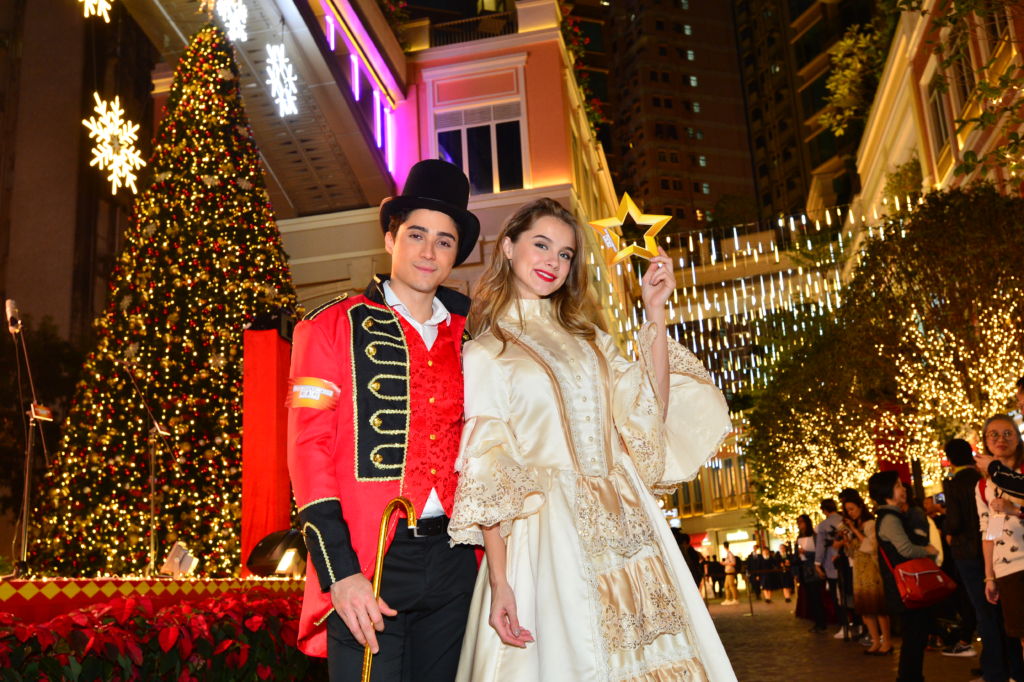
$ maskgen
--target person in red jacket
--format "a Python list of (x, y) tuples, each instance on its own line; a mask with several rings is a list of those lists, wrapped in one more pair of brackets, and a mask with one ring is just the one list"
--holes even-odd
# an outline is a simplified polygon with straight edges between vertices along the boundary
[[(295, 328), (291, 370), (288, 463), (303, 535), (309, 552), (306, 586), (299, 631), (299, 647), (309, 655), (327, 656), (331, 681), (358, 679), (365, 644), (374, 652), (373, 680), (449, 681), (454, 678), (477, 569), (475, 551), (467, 546), (450, 547), (447, 526), (458, 478), (454, 470), (463, 422), (462, 346), (469, 298), (440, 284), (474, 250), (480, 223), (467, 209), (470, 184), (460, 169), (437, 159), (414, 164), (402, 194), (382, 201), (379, 217), (392, 263), (390, 276), (376, 276), (362, 295), (335, 299), (310, 312)], [(404, 512), (393, 516), (388, 531), (380, 600), (374, 600), (371, 585), (381, 514), (388, 501), (402, 494), (411, 500), (420, 519), (415, 535), (408, 530)]]

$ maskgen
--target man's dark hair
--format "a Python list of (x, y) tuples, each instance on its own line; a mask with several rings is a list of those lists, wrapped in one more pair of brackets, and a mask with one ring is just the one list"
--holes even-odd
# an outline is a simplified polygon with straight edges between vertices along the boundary
[(397, 233), (399, 228), (406, 220), (411, 211), (399, 211), (391, 216), (388, 224), (387, 231), (391, 233), (393, 237), (397, 237)]
[(1020, 377), (1016, 382), (1016, 386), (1018, 390), (1020, 390), (1024, 391), (1024, 377)]
[(893, 498), (896, 484), (899, 479), (899, 473), (893, 470), (874, 473), (868, 480), (869, 497), (877, 504), (882, 505), (887, 504), (887, 500)]
[(728, 549), (729, 547), (730, 546), (728, 541), (724, 542), (723, 543), (723, 548)]
[(861, 494), (856, 489), (850, 488), (844, 488), (839, 494), (839, 500), (842, 505), (850, 501), (855, 502), (862, 501)]
[(820, 508), (821, 510), (829, 514), (837, 512), (838, 508), (837, 504), (835, 500), (831, 498), (821, 499)]
[(687, 546), (691, 544), (691, 539), (689, 534), (680, 532), (677, 537), (678, 543), (684, 545), (688, 545)]
[(955, 438), (948, 441), (944, 448), (945, 454), (952, 465), (957, 466), (969, 466), (974, 464), (974, 453), (969, 443), (963, 439)]

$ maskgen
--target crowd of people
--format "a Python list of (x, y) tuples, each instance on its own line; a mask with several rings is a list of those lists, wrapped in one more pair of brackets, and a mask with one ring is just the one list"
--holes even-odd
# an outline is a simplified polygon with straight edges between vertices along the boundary
[[(820, 501), (821, 519), (816, 525), (808, 514), (799, 516), (794, 546), (784, 543), (774, 552), (760, 546), (744, 561), (738, 560), (723, 542), (722, 559), (697, 555), (687, 561), (700, 577), (705, 598), (724, 597), (723, 605), (736, 604), (735, 574), (744, 574), (751, 596), (769, 603), (780, 589), (787, 602), (797, 594), (796, 615), (812, 620), (811, 632), (826, 633), (829, 621), (839, 625), (834, 637), (862, 644), (866, 655), (885, 656), (898, 652), (898, 682), (922, 681), (925, 651), (936, 650), (947, 656), (977, 656), (974, 641), (980, 639), (981, 649), (974, 680), (988, 682), (1024, 681), (1024, 468), (1024, 443), (1017, 423), (1007, 414), (996, 414), (983, 425), (978, 455), (967, 441), (953, 438), (944, 449), (950, 468), (939, 492), (915, 500), (897, 470), (875, 472), (868, 481), (867, 500), (854, 488), (843, 489), (835, 498)], [(940, 581), (951, 578), (957, 589), (928, 606), (913, 601), (900, 586), (909, 560), (928, 559), (924, 566), (942, 570)], [(1024, 414), (1024, 380), (1017, 380), (1017, 406)], [(893, 632), (900, 636), (900, 646), (893, 646)]]

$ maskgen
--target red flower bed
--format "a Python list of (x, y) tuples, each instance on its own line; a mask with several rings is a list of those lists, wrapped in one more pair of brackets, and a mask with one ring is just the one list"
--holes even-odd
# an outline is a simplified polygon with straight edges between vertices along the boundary
[(10, 614), (0, 613), (0, 680), (101, 680), (126, 682), (132, 680), (176, 680), (180, 682), (227, 680), (304, 680), (311, 666), (311, 660), (295, 648), (300, 603), (297, 599), (275, 595), (257, 587), (243, 592), (230, 592), (197, 602), (175, 604), (155, 612), (149, 599), (119, 598), (60, 616), (44, 624), (23, 624)]

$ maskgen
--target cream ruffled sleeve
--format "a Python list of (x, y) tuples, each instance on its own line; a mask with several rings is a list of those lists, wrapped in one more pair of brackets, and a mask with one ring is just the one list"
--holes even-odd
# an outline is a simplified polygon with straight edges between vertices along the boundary
[(460, 475), (448, 531), (454, 544), (483, 544), (482, 528), (499, 525), (502, 537), (508, 537), (513, 520), (536, 513), (544, 503), (544, 494), (525, 468), (517, 442), (508, 422), (508, 382), (500, 362), (482, 343), (475, 341), (466, 344), (463, 354), (465, 396), (465, 420), (456, 468)]
[(656, 332), (655, 324), (647, 324), (640, 331), (638, 341), (640, 362), (631, 362), (622, 357), (609, 336), (600, 333), (599, 344), (611, 364), (613, 377), (613, 416), (616, 427), (644, 482), (655, 492), (670, 490), (681, 482), (693, 479), (699, 472), (702, 465), (715, 455), (732, 428), (725, 399), (702, 364), (689, 350), (669, 338), (669, 357), (670, 387), (667, 414), (662, 420), (663, 410), (654, 387), (655, 376), (650, 354)]

